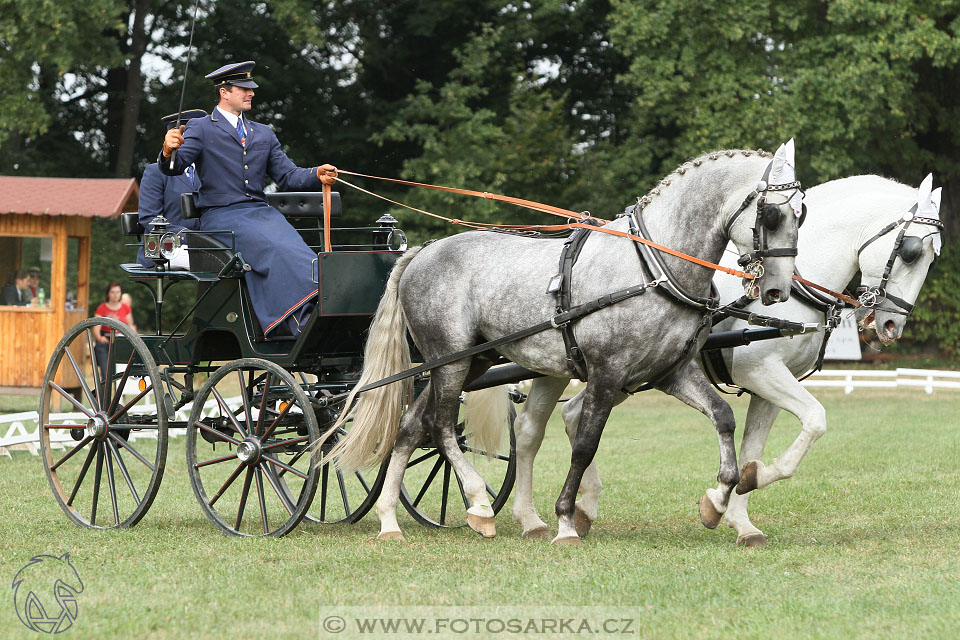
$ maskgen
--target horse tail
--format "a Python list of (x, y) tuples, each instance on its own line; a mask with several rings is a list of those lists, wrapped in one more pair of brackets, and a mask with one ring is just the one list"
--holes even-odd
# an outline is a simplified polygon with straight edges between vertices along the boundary
[(500, 386), (466, 393), (464, 406), (465, 410), (465, 431), (470, 434), (471, 443), (475, 449), (482, 451), (491, 456), (495, 455), (499, 449), (503, 432), (503, 428), (509, 417), (512, 405), (506, 386)]
[(353, 423), (349, 430), (320, 461), (319, 466), (335, 459), (338, 469), (348, 472), (380, 464), (391, 451), (395, 441), (404, 407), (412, 398), (413, 384), (412, 379), (386, 385), (358, 395), (357, 391), (364, 386), (412, 367), (407, 339), (407, 324), (399, 299), (399, 282), (407, 266), (423, 247), (415, 247), (403, 254), (392, 269), (386, 287), (371, 325), (364, 351), (363, 367), (360, 378), (346, 399), (343, 411), (334, 425), (316, 443), (314, 451), (319, 452), (322, 444), (352, 418)]

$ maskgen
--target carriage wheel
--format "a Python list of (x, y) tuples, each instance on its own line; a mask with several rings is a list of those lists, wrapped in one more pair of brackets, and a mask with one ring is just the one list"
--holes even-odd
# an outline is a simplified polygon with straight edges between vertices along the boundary
[[(415, 451), (407, 465), (400, 495), (400, 501), (414, 519), (421, 524), (434, 527), (457, 527), (466, 526), (459, 508), (462, 503), (464, 510), (470, 506), (452, 466), (430, 440)], [(501, 452), (491, 456), (471, 446), (468, 436), (463, 433), (464, 426), (462, 422), (456, 426), (457, 438), (461, 451), (468, 455), (471, 463), (488, 483), (486, 488), (495, 514), (504, 506), (514, 485), (516, 469), (516, 445), (513, 425), (517, 414), (512, 406), (505, 429), (509, 436), (509, 455)]]
[[(40, 411), (40, 443), (45, 471), (55, 497), (70, 519), (78, 525), (104, 529), (133, 526), (147, 512), (158, 492), (164, 470), (167, 446), (167, 420), (159, 371), (151, 354), (144, 343), (128, 325), (109, 318), (90, 318), (77, 324), (66, 333), (56, 348), (47, 369), (42, 389)], [(93, 328), (98, 325), (112, 328), (103, 370), (97, 366)]]
[(239, 359), (218, 368), (198, 392), (187, 427), (187, 452), (188, 471), (195, 494), (206, 516), (226, 534), (246, 536), (283, 536), (299, 523), (309, 508), (318, 484), (319, 472), (312, 466), (310, 446), (319, 436), (317, 421), (307, 395), (291, 374), (271, 362), (259, 359)]
[[(306, 517), (309, 521), (325, 523), (354, 523), (364, 517), (374, 505), (382, 489), (389, 459), (377, 469), (344, 473), (338, 470), (333, 463), (327, 463), (320, 467), (320, 482), (318, 492), (310, 511)], [(351, 418), (323, 443), (322, 450), (323, 455), (329, 452), (336, 443), (347, 434), (352, 424)], [(342, 408), (342, 404), (335, 411), (327, 410), (328, 423), (321, 430), (322, 434), (332, 427)]]

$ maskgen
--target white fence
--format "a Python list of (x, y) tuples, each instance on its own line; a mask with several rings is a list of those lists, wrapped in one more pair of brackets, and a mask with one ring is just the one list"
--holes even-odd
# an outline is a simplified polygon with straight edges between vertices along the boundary
[(904, 387), (923, 388), (927, 394), (933, 393), (935, 389), (960, 389), (960, 371), (951, 371), (899, 368), (895, 370), (838, 370), (828, 369), (815, 373), (801, 383), (806, 387), (830, 387), (843, 388), (848, 395), (856, 388), (893, 388)]
[[(39, 425), (39, 414), (35, 411), (0, 416), (0, 456), (11, 457), (10, 449), (25, 449), (34, 455), (38, 455), (40, 434)], [(87, 416), (78, 412), (50, 414), (50, 424), (86, 424)], [(58, 449), (74, 441), (67, 429), (53, 429), (50, 434), (51, 446)], [(175, 421), (187, 421), (192, 407), (188, 405), (178, 410), (171, 419)], [(206, 402), (201, 414), (204, 418), (217, 410), (218, 405), (215, 399), (211, 399)], [(157, 437), (155, 432), (150, 430), (131, 432), (130, 439)], [(155, 413), (156, 409), (154, 405), (137, 405), (138, 412), (146, 414)], [(177, 437), (186, 433), (184, 428), (168, 429), (168, 437)], [(224, 399), (229, 407), (236, 407), (240, 405), (241, 397)]]

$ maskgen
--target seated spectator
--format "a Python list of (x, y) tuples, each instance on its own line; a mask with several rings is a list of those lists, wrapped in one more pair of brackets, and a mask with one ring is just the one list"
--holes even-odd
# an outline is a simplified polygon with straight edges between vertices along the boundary
[(30, 304), (31, 299), (29, 285), (29, 275), (27, 271), (21, 269), (14, 272), (10, 283), (4, 286), (0, 295), (0, 301), (3, 305), (14, 306), (26, 306)]
[[(123, 292), (120, 284), (116, 282), (111, 282), (106, 289), (105, 301), (98, 306), (95, 316), (111, 318), (127, 324), (135, 331), (137, 330), (133, 319), (131, 307), (122, 301)], [(94, 349), (99, 372), (102, 380), (106, 381), (112, 378), (115, 372), (111, 366), (108, 370), (108, 361), (109, 347), (112, 329), (104, 325), (94, 325), (93, 331), (96, 342)]]

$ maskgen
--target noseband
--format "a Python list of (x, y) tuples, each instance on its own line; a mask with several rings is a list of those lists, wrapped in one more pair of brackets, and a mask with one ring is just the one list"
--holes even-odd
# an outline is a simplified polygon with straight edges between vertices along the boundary
[[(763, 262), (764, 257), (797, 257), (797, 248), (769, 248), (767, 234), (776, 231), (781, 225), (785, 217), (780, 205), (767, 203), (767, 192), (775, 191), (802, 190), (800, 181), (774, 185), (767, 183), (773, 164), (771, 160), (755, 190), (749, 194), (727, 223), (725, 229), (728, 239), (732, 227), (753, 200), (756, 199), (756, 219), (753, 228), (753, 251), (740, 255), (738, 262), (745, 272), (753, 275), (755, 281), (764, 275)], [(804, 203), (798, 226), (802, 225), (806, 215), (806, 206)]]
[[(923, 224), (933, 226), (938, 230), (932, 233), (937, 233), (945, 227), (938, 219), (915, 216), (919, 206), (915, 203), (900, 219), (889, 224), (858, 248), (858, 256), (872, 243), (898, 227), (902, 227), (899, 232), (879, 283), (872, 286), (862, 286), (857, 288), (858, 300), (863, 307), (879, 309), (887, 312), (910, 316), (915, 306), (888, 292), (886, 288), (895, 261), (898, 255), (905, 264), (913, 264), (922, 255), (922, 239), (914, 236), (905, 237), (905, 232), (911, 223)], [(878, 307), (884, 300), (887, 300), (899, 308)]]

